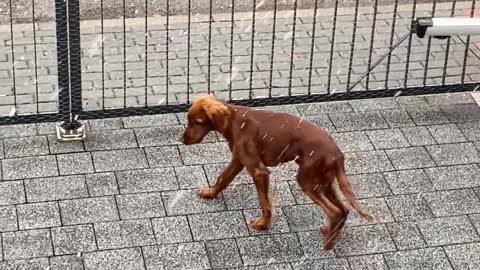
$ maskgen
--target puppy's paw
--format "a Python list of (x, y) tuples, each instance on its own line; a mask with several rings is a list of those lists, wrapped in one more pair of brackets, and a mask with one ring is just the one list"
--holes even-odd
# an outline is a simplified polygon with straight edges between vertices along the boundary
[(267, 219), (262, 217), (257, 217), (259, 218), (255, 218), (250, 221), (250, 226), (254, 229), (259, 231), (264, 230), (266, 230), (270, 228), (270, 220)]
[(197, 192), (198, 196), (205, 199), (213, 199), (215, 198), (217, 194), (215, 192), (214, 188), (210, 187), (206, 187), (204, 188), (200, 188)]

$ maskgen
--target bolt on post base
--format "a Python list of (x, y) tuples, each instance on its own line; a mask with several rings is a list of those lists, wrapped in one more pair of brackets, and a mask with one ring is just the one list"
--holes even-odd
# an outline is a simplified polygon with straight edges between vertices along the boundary
[(56, 126), (56, 130), (57, 138), (58, 141), (80, 141), (85, 139), (86, 137), (86, 130), (84, 124), (81, 123), (77, 121), (72, 121), (74, 122), (64, 122)]

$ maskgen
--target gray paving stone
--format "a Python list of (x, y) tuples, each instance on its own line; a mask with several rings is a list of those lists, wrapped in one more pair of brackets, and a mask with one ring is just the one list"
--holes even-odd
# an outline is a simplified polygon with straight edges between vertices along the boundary
[(377, 99), (353, 100), (349, 102), (355, 111), (360, 112), (370, 111), (381, 110), (395, 109), (399, 107), (397, 103), (393, 99), (389, 98), (379, 98)]
[(465, 214), (480, 213), (480, 201), (472, 189), (463, 189), (461, 190), (457, 190), (439, 191), (432, 193), (427, 193), (423, 194), (426, 201), (427, 201), (435, 216), (439, 217), (446, 216)]
[(82, 270), (84, 269), (83, 260), (76, 255), (67, 255), (63, 256), (59, 256), (51, 257), (50, 260), (50, 264), (51, 270)]
[(18, 125), (12, 125), (7, 127), (3, 127), (0, 131), (0, 138), (13, 138), (22, 137), (33, 136), (37, 135), (37, 128), (35, 125), (27, 124), (20, 124)]
[(153, 228), (158, 245), (159, 244), (167, 244), (185, 242), (189, 242), (193, 241), (188, 221), (186, 216), (175, 216), (171, 217), (165, 217), (152, 219)]
[[(204, 164), (203, 167), (205, 171), (206, 176), (210, 185), (212, 186), (216, 183), (217, 179), (217, 178), (221, 173), (222, 170), (227, 167), (228, 163), (217, 163), (213, 164)], [(244, 168), (238, 175), (237, 175), (231, 185), (240, 184), (249, 184), (247, 183), (253, 184), (253, 182), (250, 176), (246, 171)], [(273, 174), (271, 169), (271, 178), (273, 178), (272, 174)]]
[(387, 171), (392, 171), (394, 168), (388, 158), (384, 151), (370, 151), (366, 152), (354, 152), (345, 154), (345, 169), (347, 174), (360, 174), (380, 172)]
[[(162, 146), (169, 145), (182, 145), (182, 138), (185, 127), (183, 126), (165, 126), (163, 127), (139, 128), (135, 129), (135, 134), (138, 141), (140, 147)], [(209, 133), (203, 140), (202, 142), (215, 142), (216, 138), (214, 133)]]
[(137, 220), (129, 220), (112, 222), (98, 223), (94, 224), (96, 238), (99, 249), (111, 249), (151, 245), (155, 244), (155, 240), (152, 226), (150, 220), (146, 219), (141, 219)]
[(480, 157), (479, 153), (475, 149), (475, 145), (472, 143), (457, 143), (453, 144), (437, 145), (430, 146), (426, 146), (428, 151), (434, 160), (436, 164), (440, 166), (453, 165), (476, 163), (480, 162)]
[(462, 132), (469, 141), (479, 141), (480, 139), (480, 121), (475, 121), (471, 122), (457, 123), (457, 125)]
[(3, 245), (4, 259), (9, 260), (24, 259), (38, 257), (44, 257), (53, 255), (53, 253), (51, 241), (50, 234), (48, 229), (41, 229), (37, 230), (33, 230), (12, 232), (2, 233)]
[(429, 247), (472, 242), (478, 241), (480, 239), (472, 224), (470, 222), (467, 216), (457, 216), (453, 217), (447, 217), (417, 221), (418, 226)]
[(245, 266), (260, 265), (270, 263), (279, 263), (293, 261), (300, 259), (303, 255), (300, 243), (294, 234), (274, 234), (270, 235), (264, 235), (252, 237), (241, 238), (237, 239), (237, 242), (242, 259)]
[(128, 117), (122, 119), (124, 128), (128, 128), (149, 127), (162, 126), (175, 125), (179, 124), (177, 117), (173, 114), (161, 114), (159, 115), (150, 115), (142, 116)]
[(427, 128), (437, 142), (440, 144), (448, 143), (465, 142), (466, 140), (459, 128), (454, 124), (445, 124), (443, 125), (437, 125), (427, 126)]
[(43, 177), (56, 176), (58, 175), (57, 163), (55, 157), (56, 156), (37, 156), (35, 157), (27, 157), (10, 159), (6, 159), (2, 160), (3, 179), (8, 180)]
[(210, 264), (208, 258), (206, 249), (204, 244), (199, 242), (191, 242), (187, 243), (173, 244), (143, 247), (143, 252), (145, 259), (145, 263), (148, 270), (161, 269), (210, 269)]
[(28, 202), (37, 202), (52, 201), (88, 197), (87, 187), (85, 181), (85, 177), (81, 175), (71, 175), (73, 176), (68, 176), (44, 178), (31, 179), (25, 180), (25, 184), (26, 194)]
[(416, 127), (406, 127), (400, 128), (407, 139), (407, 141), (413, 146), (421, 146), (437, 144), (436, 143), (434, 139), (429, 132), (426, 127), (420, 126)]
[(183, 166), (181, 167), (174, 167), (175, 173), (177, 177), (179, 184), (180, 189), (196, 188), (202, 187), (208, 185), (208, 181), (204, 170), (202, 166)]
[(307, 104), (301, 104), (296, 106), (301, 115), (322, 115), (326, 113), (334, 113), (349, 112), (353, 112), (353, 108), (351, 106), (349, 102), (341, 101), (336, 102), (315, 103)]
[(447, 105), (443, 105), (440, 107), (442, 111), (447, 118), (453, 123), (473, 121), (480, 121), (480, 107), (475, 103), (471, 103), (469, 104), (461, 104)]
[(314, 204), (305, 204), (307, 205), (302, 205), (286, 206), (282, 208), (287, 218), (291, 231), (294, 232), (302, 231), (317, 230), (323, 225), (324, 219), (323, 213), (321, 208)]
[(395, 97), (395, 101), (401, 106), (399, 107), (428, 107), (432, 105), (428, 104), (425, 98), (425, 96), (397, 96), (399, 97)]
[(328, 115), (309, 115), (311, 116), (306, 116), (305, 119), (306, 120), (329, 132), (333, 132), (336, 130), (335, 127), (330, 119)]
[(450, 265), (447, 257), (444, 251), (440, 248), (426, 248), (428, 249), (423, 249), (403, 251), (396, 252), (385, 254), (384, 256), (390, 270), (424, 269), (437, 269), (446, 270), (452, 269)]
[(406, 110), (417, 125), (427, 125), (444, 124), (449, 123), (449, 121), (447, 117), (443, 114), (441, 110), (434, 108), (406, 108)]
[(423, 219), (432, 218), (433, 214), (430, 209), (423, 197), (416, 194), (410, 195), (403, 195), (387, 197), (386, 201), (396, 221), (420, 220)]
[(157, 167), (178, 166), (182, 166), (183, 162), (178, 149), (177, 146), (162, 146), (158, 147), (152, 147), (144, 148), (147, 156), (148, 162), (151, 168)]
[(395, 251), (395, 245), (388, 232), (385, 225), (370, 225), (366, 226), (345, 228), (342, 238), (337, 243), (335, 249), (336, 254), (340, 256), (367, 255), (365, 254)]
[(408, 111), (402, 110), (384, 110), (386, 111), (381, 111), (382, 116), (383, 116), (389, 125), (389, 126), (393, 128), (398, 127), (410, 127), (415, 126), (414, 122), (407, 112)]
[(165, 209), (162, 200), (161, 193), (158, 192), (154, 193), (148, 193), (134, 194), (116, 195), (117, 203), (121, 219), (135, 219), (142, 218), (161, 217), (165, 215)]
[(187, 165), (193, 165), (207, 163), (211, 163), (226, 162), (230, 160), (231, 156), (230, 151), (226, 143), (207, 143), (209, 144), (184, 145), (180, 145), (179, 148), (183, 161)]
[(141, 149), (127, 149), (123, 150), (114, 150), (106, 151), (92, 152), (93, 160), (96, 172), (110, 171), (121, 170), (138, 169), (147, 168), (148, 164), (146, 159), (145, 152)]
[(383, 175), (379, 173), (374, 173), (372, 174), (368, 174), (352, 175), (348, 177), (350, 181), (355, 195), (357, 199), (388, 196), (392, 194), (392, 192), (389, 187)]
[(474, 103), (475, 101), (472, 97), (470, 93), (445, 93), (447, 94), (437, 95), (428, 95), (424, 96), (425, 99), (429, 104), (437, 106), (439, 105), (456, 104), (463, 104)]
[(103, 130), (91, 132), (88, 134), (88, 138), (84, 141), (86, 151), (103, 150), (124, 149), (129, 148), (134, 148), (138, 147), (134, 132), (132, 129), (119, 129), (117, 130)]
[(382, 254), (377, 254), (375, 255), (368, 255), (352, 257), (349, 257), (348, 260), (351, 269), (360, 270), (367, 270), (371, 269), (384, 270), (388, 270), (388, 267)]
[(49, 202), (47, 203), (42, 203), (28, 204), (18, 205), (17, 208), (19, 227), (21, 230), (54, 227), (61, 225), (59, 209), (57, 202)]
[(333, 249), (329, 251), (324, 250), (324, 238), (319, 229), (318, 228), (312, 231), (298, 232), (297, 234), (305, 256), (306, 257), (302, 259), (313, 259), (315, 260), (320, 259), (331, 258), (335, 257), (335, 253)]
[(50, 153), (55, 154), (68, 153), (79, 152), (83, 152), (84, 150), (84, 145), (83, 141), (81, 141), (61, 142), (57, 140), (56, 135), (48, 135), (48, 144), (50, 151)]
[(54, 247), (55, 255), (75, 254), (97, 250), (95, 236), (93, 227), (90, 223), (85, 225), (71, 226), (67, 226), (56, 228), (51, 229), (53, 245)]
[(3, 206), (1, 207), (0, 208), (0, 232), (3, 232), (14, 231), (18, 229), (17, 218), (17, 214), (15, 206)]
[(394, 129), (378, 130), (368, 131), (367, 134), (369, 138), (373, 144), (376, 149), (387, 149), (405, 147), (411, 146), (410, 145), (407, 140), (398, 128)]
[(48, 258), (34, 258), (32, 259), (24, 259), (20, 260), (6, 261), (0, 262), (0, 267), (1, 269), (10, 270), (43, 270), (48, 268), (49, 267), (49, 263)]
[(102, 222), (119, 220), (118, 211), (113, 197), (95, 197), (97, 198), (92, 198), (69, 200), (60, 202), (60, 210), (62, 214), (62, 219), (63, 225), (86, 224), (84, 223)]
[(224, 211), (226, 212), (211, 213), (207, 213), (189, 216), (189, 222), (192, 232), (194, 241), (198, 241), (213, 240), (227, 238), (235, 238), (249, 235), (247, 226), (243, 215), (241, 211)]
[(480, 169), (477, 164), (472, 164), (468, 165), (462, 165), (443, 167), (439, 167), (424, 169), (430, 178), (436, 190), (447, 190), (452, 189), (471, 188), (475, 187), (480, 186)]
[(120, 189), (120, 193), (124, 194), (128, 193), (149, 192), (170, 190), (174, 190), (178, 189), (178, 185), (173, 168), (154, 168), (156, 169), (131, 170), (116, 172), (117, 181)]
[(337, 131), (358, 131), (365, 130), (378, 129), (389, 128), (388, 124), (381, 114), (381, 113), (377, 111), (372, 111), (374, 112), (355, 113), (330, 114), (330, 118), (335, 126)]
[(80, 174), (85, 173), (94, 173), (94, 167), (92, 161), (92, 157), (90, 153), (71, 153), (69, 154), (61, 154), (57, 155), (57, 160), (60, 173), (62, 175)]
[(397, 195), (402, 194), (407, 194), (423, 192), (430, 192), (435, 190), (426, 173), (422, 170), (417, 169), (415, 170), (406, 170), (402, 171), (386, 172), (383, 174), (387, 182), (393, 193)]
[(462, 244), (443, 247), (454, 269), (475, 269), (480, 268), (480, 259), (478, 255), (480, 252), (480, 243), (472, 243), (468, 244)]
[(311, 270), (315, 269), (336, 270), (350, 270), (349, 264), (346, 258), (330, 258), (332, 259), (318, 260), (313, 261), (311, 260), (307, 261), (298, 263), (293, 263), (293, 269), (296, 270)]
[(114, 195), (119, 193), (118, 186), (115, 175), (116, 174), (109, 172), (105, 173), (88, 174), (85, 176), (89, 194), (91, 196), (103, 196)]
[(386, 150), (386, 153), (390, 159), (397, 170), (416, 169), (432, 167), (436, 166), (434, 162), (427, 151), (422, 147), (409, 147), (411, 148), (392, 149)]
[(123, 123), (121, 118), (108, 118), (106, 119), (94, 119), (88, 120), (88, 125), (90, 129), (91, 130), (105, 130), (120, 129), (123, 127)]
[(92, 252), (84, 254), (84, 260), (85, 270), (115, 270), (119, 269), (130, 270), (143, 270), (145, 269), (141, 251), (140, 248), (131, 248), (127, 249), (110, 250)]
[[(223, 196), (225, 200), (228, 209), (232, 210), (254, 208), (259, 208), (259, 203), (256, 189), (254, 185), (250, 184), (246, 185), (243, 184), (237, 185), (234, 184), (229, 187), (223, 192)], [(289, 205), (293, 205), (295, 202), (287, 182), (278, 182), (276, 183), (271, 183), (270, 188), (272, 200), (272, 203), (277, 206)]]
[(398, 250), (403, 250), (423, 248), (427, 247), (426, 243), (417, 226), (415, 222), (405, 222), (393, 223), (387, 224), (388, 231), (390, 232), (390, 235), (394, 241), (396, 246)]
[(37, 136), (33, 137), (10, 138), (4, 139), (4, 149), (6, 158), (11, 158), (29, 156), (36, 156), (49, 154), (49, 149), (47, 139), (45, 136)]
[(349, 217), (345, 224), (348, 226), (357, 226), (369, 224), (384, 223), (394, 222), (394, 219), (386, 203), (384, 198), (369, 198), (365, 199), (359, 200), (359, 203), (362, 208), (373, 217), (373, 221), (368, 222), (359, 217), (357, 213), (353, 211), (351, 212)]
[(179, 215), (192, 214), (214, 212), (223, 210), (227, 210), (225, 204), (221, 196), (217, 197), (216, 199), (210, 200), (206, 200), (201, 198), (196, 194), (197, 190), (180, 190), (176, 191), (171, 191), (163, 192), (162, 194), (164, 201), (167, 215)]
[(13, 181), (9, 182), (0, 182), (0, 205), (10, 205), (24, 203), (26, 200), (25, 196), (25, 192), (23, 184), (21, 181)]
[(226, 239), (222, 240), (218, 240), (210, 241), (206, 242), (206, 247), (208, 256), (210, 260), (212, 268), (216, 268), (237, 267), (242, 266), (242, 262), (237, 245), (234, 239)]
[(370, 140), (367, 135), (365, 131), (357, 131), (359, 132), (354, 132), (334, 133), (332, 134), (335, 139), (338, 146), (342, 152), (364, 151), (375, 150)]

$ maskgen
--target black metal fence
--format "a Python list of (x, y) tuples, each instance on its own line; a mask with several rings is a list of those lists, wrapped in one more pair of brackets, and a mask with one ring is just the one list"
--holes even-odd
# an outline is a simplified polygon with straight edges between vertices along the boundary
[[(93, 16), (91, 4), (77, 0), (55, 0), (55, 21), (45, 17), (37, 18), (35, 0), (28, 7), (16, 6), (12, 0), (3, 0), (8, 18), (0, 28), (0, 102), (0, 124), (54, 121), (72, 122), (76, 120), (186, 111), (194, 96), (208, 93), (239, 104), (254, 106), (439, 93), (477, 90), (480, 85), (480, 40), (475, 37), (450, 37), (444, 40), (428, 38), (421, 39), (411, 32), (411, 21), (418, 16), (476, 16), (476, 0), (462, 1), (431, 1), (427, 3), (393, 0), (356, 1), (347, 4), (340, 0), (326, 1), (291, 1), (288, 6), (278, 0), (233, 0), (218, 13), (212, 0), (187, 0), (184, 14), (174, 15), (179, 4), (170, 0), (161, 3), (163, 16), (148, 13), (159, 8), (150, 0), (137, 0), (134, 5), (139, 9), (133, 12), (125, 0), (115, 9), (121, 18), (104, 14), (104, 6), (114, 0), (102, 0)], [(82, 4), (90, 7), (88, 16), (82, 14)], [(32, 17), (24, 16), (30, 10)]]

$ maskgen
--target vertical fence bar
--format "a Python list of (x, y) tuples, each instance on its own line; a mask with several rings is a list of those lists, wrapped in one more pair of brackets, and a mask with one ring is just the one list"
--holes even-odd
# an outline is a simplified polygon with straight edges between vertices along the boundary
[(273, 70), (274, 64), (275, 48), (276, 32), (277, 8), (278, 0), (274, 0), (273, 13), (272, 32), (271, 54), (270, 57), (270, 65), (269, 84), (269, 98), (273, 97), (272, 96), (273, 80)]
[[(13, 19), (13, 9), (12, 0), (9, 0), (9, 6), (10, 26), (11, 49), (12, 59), (12, 89), (14, 101), (14, 107), (12, 110), (15, 115), (17, 106), (16, 83), (15, 60), (14, 37), (13, 24), (14, 24)], [(14, 115), (9, 115), (12, 116)]]
[(37, 115), (39, 112), (39, 95), (38, 74), (38, 69), (37, 52), (36, 31), (36, 25), (35, 4), (35, 0), (32, 0), (32, 23), (33, 37), (33, 41), (34, 49), (33, 47), (34, 53), (34, 66), (35, 86), (35, 95), (36, 109)]
[[(469, 47), (470, 45), (470, 36), (467, 36), (466, 43), (466, 47), (465, 47), (463, 64), (462, 68), (461, 83), (464, 84), (465, 80), (466, 67), (467, 65), (468, 53), (470, 49)], [(470, 17), (474, 17), (475, 13), (476, 4), (476, 0), (472, 0), (472, 3)]]
[(210, 0), (209, 3), (209, 23), (208, 42), (208, 54), (207, 67), (208, 71), (207, 78), (207, 82), (208, 94), (210, 94), (211, 82), (211, 55), (212, 33), (212, 29), (213, 13), (213, 0)]
[(124, 97), (124, 108), (126, 108), (127, 87), (127, 71), (126, 52), (126, 2), (127, 1), (123, 0), (123, 25), (123, 78), (124, 94), (123, 99)]
[(190, 65), (191, 45), (190, 43), (191, 39), (191, 0), (188, 0), (188, 5), (187, 34), (187, 71), (187, 80), (186, 85), (187, 83), (187, 90), (186, 88), (187, 94), (187, 103), (190, 103)]
[(145, 63), (145, 82), (144, 80), (145, 86), (145, 97), (144, 101), (145, 103), (145, 107), (148, 107), (148, 34), (149, 36), (148, 27), (148, 0), (145, 0), (144, 5), (145, 5), (144, 22), (144, 37)]
[(350, 49), (350, 53), (347, 78), (346, 88), (347, 92), (349, 91), (351, 79), (353, 61), (355, 48), (356, 38), (357, 24), (358, 20), (359, 4), (360, 0), (356, 0), (355, 7), (355, 12), (353, 24), (352, 35), (351, 45)]
[(292, 88), (293, 71), (294, 65), (295, 44), (296, 30), (297, 14), (298, 0), (294, 0), (294, 11), (293, 16), (292, 35), (291, 43), (290, 58), (290, 62), (289, 79), (288, 92), (288, 96), (291, 96)]
[(253, 99), (253, 79), (254, 53), (255, 33), (255, 28), (256, 22), (255, 24), (256, 14), (256, 0), (253, 0), (253, 4), (252, 23), (251, 36), (250, 65), (249, 87), (249, 99)]
[(331, 92), (331, 79), (333, 64), (333, 54), (335, 46), (336, 26), (337, 22), (338, 6), (339, 0), (335, 0), (334, 14), (333, 21), (332, 34), (331, 39), (332, 37), (331, 43), (330, 54), (328, 63), (329, 65), (328, 75), (327, 82), (327, 91), (329, 95)]
[(166, 22), (165, 26), (166, 34), (166, 60), (165, 69), (166, 67), (165, 76), (165, 80), (166, 94), (165, 99), (166, 97), (166, 103), (168, 106), (169, 102), (169, 41), (170, 43), (169, 34), (169, 25), (170, 9), (169, 4), (170, 6), (170, 0), (166, 0)]
[(391, 61), (392, 54), (392, 50), (395, 33), (396, 24), (396, 20), (398, 7), (398, 0), (395, 0), (394, 8), (393, 13), (392, 24), (390, 36), (389, 48), (389, 52), (387, 60), (386, 72), (385, 77), (385, 89), (388, 89), (389, 77)]
[[(375, 0), (374, 5), (374, 11), (372, 25), (371, 36), (369, 52), (368, 65), (367, 71), (368, 70), (370, 70), (371, 66), (372, 59), (373, 49), (375, 38), (375, 32), (376, 22), (378, 10), (378, 0)], [(368, 72), (366, 79), (366, 83), (365, 88), (368, 92), (369, 89), (370, 79), (370, 72)]]
[(80, 23), (80, 15), (79, 0), (68, 0), (69, 36), (70, 65), (71, 103), (71, 109), (72, 121), (76, 121), (82, 110), (81, 73), (81, 56)]
[[(428, 70), (430, 57), (431, 48), (432, 38), (430, 35), (428, 38), (426, 54), (425, 66), (424, 69), (423, 86), (426, 86), (427, 78), (428, 74)], [(431, 16), (434, 17), (435, 15), (436, 9), (436, 5), (437, 1), (435, 0), (433, 0), (432, 11), (432, 12)]]
[[(449, 58), (449, 54), (451, 42), (451, 38), (452, 37), (448, 36), (447, 41), (445, 54), (444, 61), (444, 65), (442, 79), (442, 85), (445, 85), (446, 81), (447, 71)], [(451, 12), (450, 17), (453, 17), (455, 13), (456, 4), (456, 0), (454, 0), (452, 3)]]
[(63, 121), (70, 122), (71, 118), (70, 90), (69, 61), (69, 29), (67, 21), (67, 2), (63, 0), (55, 0), (56, 18), (56, 30), (57, 52), (57, 58), (59, 97), (59, 113), (61, 116)]
[(311, 94), (312, 78), (313, 69), (314, 51), (315, 46), (316, 28), (317, 16), (318, 0), (315, 0), (314, 5), (314, 10), (312, 22), (312, 38), (310, 50), (310, 54), (309, 71), (308, 85), (307, 94), (309, 95)]
[(235, 10), (235, 0), (231, 0), (231, 4), (232, 8), (231, 13), (231, 19), (230, 38), (230, 57), (229, 62), (230, 60), (229, 75), (229, 99), (231, 102), (232, 98), (232, 87), (233, 81), (232, 83), (233, 77), (233, 54), (234, 46), (233, 48), (234, 42), (234, 28), (235, 24), (234, 20)]
[(101, 29), (101, 59), (102, 65), (101, 69), (102, 75), (101, 73), (102, 81), (102, 110), (105, 110), (105, 64), (104, 35), (104, 16), (103, 12), (104, 8), (104, 0), (101, 0), (100, 3)]
[[(404, 88), (407, 88), (408, 84), (409, 65), (410, 61), (412, 42), (413, 37), (413, 33), (410, 33), (408, 42), (407, 51), (407, 56), (405, 64), (404, 83)], [(417, 0), (413, 0), (411, 18), (415, 18), (416, 12), (416, 10)]]

